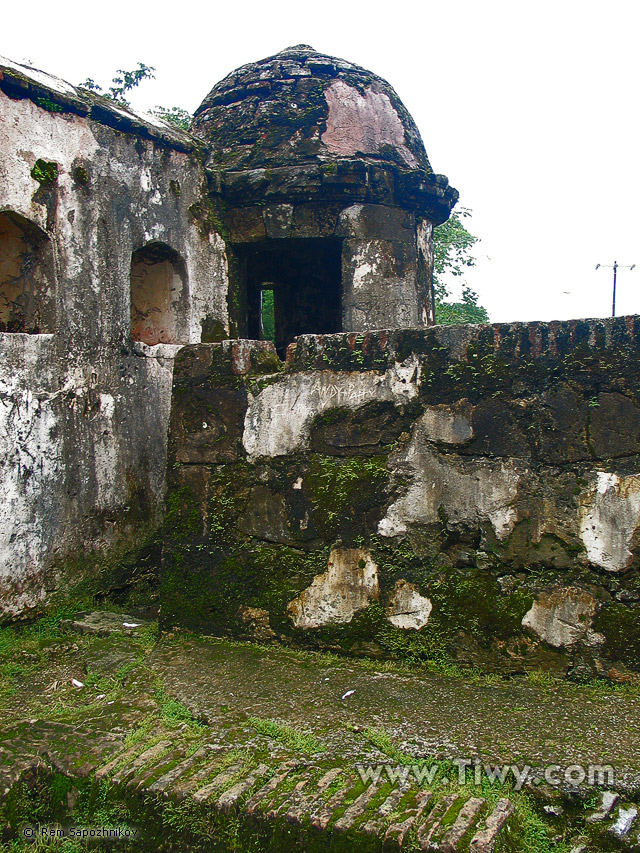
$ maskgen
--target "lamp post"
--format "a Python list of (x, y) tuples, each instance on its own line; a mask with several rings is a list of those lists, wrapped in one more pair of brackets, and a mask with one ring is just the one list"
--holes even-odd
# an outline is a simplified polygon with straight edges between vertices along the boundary
[(596, 264), (596, 270), (601, 267), (612, 268), (613, 270), (613, 289), (612, 312), (612, 317), (615, 317), (616, 294), (617, 272), (618, 268), (626, 268), (630, 270), (630, 271), (634, 269), (636, 265), (619, 265), (615, 260), (613, 265), (606, 265)]

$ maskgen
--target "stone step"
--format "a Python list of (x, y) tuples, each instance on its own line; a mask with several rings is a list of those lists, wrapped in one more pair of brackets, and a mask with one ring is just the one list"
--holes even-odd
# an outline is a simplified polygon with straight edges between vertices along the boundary
[(179, 761), (184, 757), (184, 748), (179, 748), (171, 751), (162, 753), (156, 758), (146, 765), (141, 772), (132, 777), (130, 777), (126, 783), (126, 788), (139, 790), (148, 787), (155, 779), (159, 771), (161, 774), (164, 767), (166, 773), (168, 768), (174, 766), (174, 762)]
[(345, 831), (351, 828), (357, 820), (363, 815), (372, 799), (375, 797), (383, 783), (379, 781), (377, 782), (372, 782), (346, 810), (343, 814), (336, 822), (333, 827), (337, 832)]
[(222, 750), (209, 744), (204, 747), (209, 754), (216, 753), (215, 758), (205, 762), (198, 770), (193, 773), (184, 773), (178, 784), (174, 783), (171, 786), (171, 794), (179, 801), (188, 797), (193, 791), (197, 790), (199, 783), (211, 776), (215, 769), (220, 763), (221, 758), (220, 753)]
[(208, 752), (207, 747), (203, 746), (197, 749), (193, 754), (185, 759), (153, 782), (148, 789), (150, 793), (159, 792), (168, 793), (167, 790), (171, 785), (190, 770), (196, 766), (202, 758), (206, 757)]
[(376, 836), (380, 834), (384, 826), (385, 819), (394, 812), (396, 808), (402, 799), (409, 791), (409, 787), (406, 783), (402, 783), (392, 790), (392, 791), (379, 807), (374, 817), (370, 818), (361, 828), (365, 834)]
[(586, 820), (587, 823), (595, 823), (603, 821), (607, 818), (616, 804), (619, 798), (619, 794), (611, 791), (603, 791), (601, 797), (601, 801), (600, 808), (595, 812), (589, 815)]
[(316, 829), (322, 831), (326, 829), (334, 814), (337, 808), (342, 806), (350, 790), (353, 786), (353, 783), (347, 785), (339, 790), (324, 804), (311, 814), (310, 821), (312, 826)]
[(235, 784), (218, 799), (217, 804), (218, 809), (223, 812), (227, 813), (237, 804), (238, 800), (254, 786), (259, 778), (265, 775), (269, 771), (269, 767), (265, 764), (261, 764), (244, 779)]
[(251, 796), (245, 805), (245, 813), (252, 816), (257, 810), (277, 789), (295, 767), (299, 766), (298, 762), (291, 761), (283, 764), (279, 770), (256, 792)]
[(206, 801), (216, 793), (221, 788), (233, 780), (244, 769), (244, 762), (238, 762), (231, 765), (219, 773), (208, 783), (203, 787), (195, 791), (191, 796), (195, 803), (202, 803)]
[(171, 742), (167, 740), (162, 740), (144, 750), (130, 763), (125, 764), (122, 768), (113, 775), (111, 779), (112, 784), (118, 785), (124, 782), (133, 776), (147, 764), (166, 750), (171, 746)]
[(615, 821), (608, 831), (611, 834), (619, 839), (623, 839), (627, 837), (636, 821), (638, 814), (638, 810), (636, 806), (632, 805), (626, 807), (620, 806), (618, 809)]
[(458, 853), (458, 846), (463, 838), (475, 823), (485, 804), (484, 798), (472, 797), (462, 807), (453, 824), (444, 834), (438, 843), (436, 848), (444, 853)]
[(291, 791), (286, 793), (279, 801), (277, 798), (277, 790), (276, 793), (276, 798), (271, 798), (272, 806), (265, 815), (268, 820), (272, 820), (280, 814), (287, 808), (292, 801), (297, 801), (300, 797), (302, 792), (308, 784), (312, 781), (314, 768), (306, 768), (301, 777)]
[(11, 767), (3, 770), (0, 779), (0, 800), (9, 794), (13, 787), (26, 777), (36, 777), (39, 773), (48, 770), (48, 765), (40, 755), (28, 758), (24, 757), (15, 762)]
[(408, 810), (407, 816), (403, 821), (391, 825), (386, 831), (384, 839), (384, 850), (394, 850), (402, 848), (407, 834), (430, 806), (433, 796), (431, 792), (420, 791), (416, 796), (415, 805), (413, 809)]
[(126, 761), (137, 753), (139, 749), (139, 743), (118, 753), (106, 764), (97, 770), (94, 777), (97, 782), (100, 782), (107, 778), (123, 761)]
[(509, 818), (514, 812), (514, 807), (510, 800), (504, 798), (499, 800), (494, 809), (486, 819), (484, 828), (478, 831), (471, 841), (469, 847), (469, 853), (492, 853), (499, 834)]
[(286, 819), (289, 823), (300, 824), (305, 816), (310, 813), (315, 806), (325, 790), (340, 776), (342, 772), (341, 768), (332, 768), (323, 775), (318, 782), (314, 790), (309, 793), (305, 796), (301, 796), (291, 802), (285, 816)]
[(426, 851), (432, 849), (431, 842), (437, 833), (441, 825), (441, 821), (452, 806), (460, 797), (456, 794), (452, 794), (435, 803), (431, 811), (427, 816), (426, 819), (419, 828), (417, 834), (417, 839), (421, 850)]

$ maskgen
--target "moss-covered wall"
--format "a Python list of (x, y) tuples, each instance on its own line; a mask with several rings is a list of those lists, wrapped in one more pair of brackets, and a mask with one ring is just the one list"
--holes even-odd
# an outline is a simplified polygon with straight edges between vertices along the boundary
[(600, 321), (482, 326), (302, 337), (289, 348), (286, 366), (280, 364), (267, 343), (235, 342), (185, 347), (176, 360), (169, 445), (169, 485), (162, 574), (162, 622), (213, 632), (329, 647), (347, 652), (461, 663), (506, 673), (547, 666), (582, 678), (600, 673), (623, 678), (625, 667), (640, 669), (640, 593), (638, 535), (640, 528), (640, 317)]

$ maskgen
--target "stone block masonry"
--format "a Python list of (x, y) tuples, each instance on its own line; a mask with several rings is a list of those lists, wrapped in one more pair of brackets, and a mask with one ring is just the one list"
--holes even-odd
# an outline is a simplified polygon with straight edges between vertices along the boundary
[[(180, 344), (201, 340), (202, 329), (227, 324), (225, 244), (215, 232), (204, 233), (189, 209), (200, 202), (206, 178), (197, 146), (190, 137), (37, 70), (0, 59), (0, 339), (0, 619), (26, 615), (83, 581), (90, 592), (130, 589), (146, 571), (142, 556), (161, 518), (173, 355)], [(120, 560), (126, 552), (136, 552), (138, 559)]]
[(183, 347), (176, 359), (170, 423), (167, 508), (161, 585), (163, 623), (212, 632), (330, 648), (350, 653), (452, 661), (506, 674), (541, 667), (583, 678), (601, 674), (624, 679), (626, 669), (640, 669), (640, 593), (638, 539), (640, 527), (640, 318), (628, 317), (611, 320), (453, 327), (298, 337), (282, 366), (269, 342), (236, 341)]
[(446, 220), (459, 195), (444, 176), (433, 172), (417, 127), (394, 90), (376, 74), (298, 44), (257, 63), (245, 64), (215, 86), (196, 112), (189, 133), (34, 68), (0, 58), (0, 196), (0, 620), (24, 617), (64, 599), (95, 596), (151, 603), (157, 589), (158, 527), (162, 519), (173, 358), (181, 345), (232, 338), (272, 339), (280, 355), (299, 334), (418, 327), (432, 322), (433, 227)]

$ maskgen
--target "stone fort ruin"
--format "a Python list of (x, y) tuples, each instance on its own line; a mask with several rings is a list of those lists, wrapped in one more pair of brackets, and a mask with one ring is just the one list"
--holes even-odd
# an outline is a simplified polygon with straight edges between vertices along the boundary
[(640, 667), (640, 407), (638, 318), (457, 327), (435, 326), (432, 281), (433, 228), (446, 220), (458, 196), (445, 177), (433, 173), (416, 126), (391, 86), (368, 71), (300, 45), (236, 71), (215, 86), (197, 111), (189, 134), (31, 68), (0, 61), (0, 457), (0, 609), (5, 618), (24, 615), (73, 590), (142, 596), (159, 581), (163, 624), (375, 655), (446, 656), (503, 673), (543, 666), (578, 675), (609, 674)]

